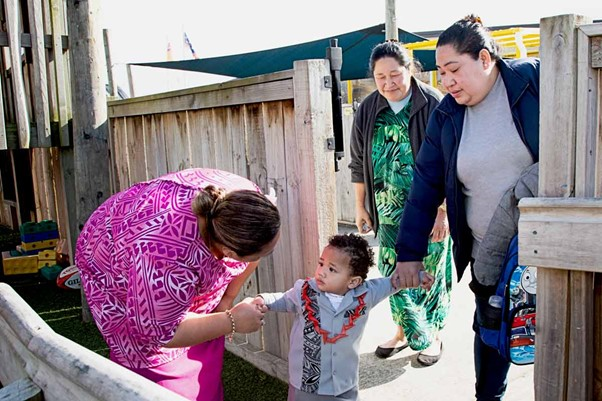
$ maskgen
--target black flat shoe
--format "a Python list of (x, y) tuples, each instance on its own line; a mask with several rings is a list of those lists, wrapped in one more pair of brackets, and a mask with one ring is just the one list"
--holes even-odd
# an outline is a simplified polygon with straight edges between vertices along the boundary
[(420, 353), (419, 353), (417, 357), (417, 361), (424, 366), (431, 366), (438, 362), (440, 360), (443, 350), (443, 344), (441, 341), (441, 344), (440, 351), (438, 355), (427, 355)]
[(387, 348), (378, 346), (376, 350), (375, 349), (375, 354), (378, 358), (385, 359), (390, 357), (396, 354), (409, 346), (408, 345), (407, 341), (406, 343), (398, 347), (391, 348)]

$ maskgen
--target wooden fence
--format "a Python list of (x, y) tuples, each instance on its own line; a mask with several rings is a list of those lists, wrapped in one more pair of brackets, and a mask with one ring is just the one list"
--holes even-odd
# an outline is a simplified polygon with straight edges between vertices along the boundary
[(538, 284), (537, 341), (535, 367), (535, 393), (537, 401), (602, 400), (602, 253), (599, 248), (602, 235), (602, 88), (602, 24), (591, 24), (591, 19), (573, 15), (567, 15), (542, 19), (540, 25), (541, 42), (540, 119), (540, 168), (539, 197), (520, 201), (521, 216), (519, 222), (520, 264), (538, 266)]
[[(109, 103), (111, 167), (114, 192), (163, 174), (191, 167), (206, 167), (223, 169), (249, 178), (267, 192), (273, 189), (276, 193), (283, 222), (280, 240), (272, 256), (263, 261), (255, 274), (244, 287), (242, 296), (253, 296), (262, 291), (282, 291), (291, 287), (295, 280), (313, 274), (321, 249), (328, 237), (336, 232), (336, 187), (334, 169), (334, 151), (327, 148), (327, 139), (333, 137), (330, 89), (324, 85), (324, 78), (329, 75), (327, 62), (323, 60), (296, 61), (293, 70), (176, 92), (118, 101)], [(287, 380), (286, 364), (291, 317), (284, 314), (269, 314), (262, 332), (238, 337), (235, 345), (228, 345), (229, 349), (271, 374)]]

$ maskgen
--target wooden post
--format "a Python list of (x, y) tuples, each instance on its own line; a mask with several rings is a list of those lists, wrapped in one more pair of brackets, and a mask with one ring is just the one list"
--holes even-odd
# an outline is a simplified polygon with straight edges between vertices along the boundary
[[(105, 83), (100, 78), (105, 67), (102, 55), (101, 31), (95, 19), (99, 11), (99, 0), (91, 0), (83, 2), (78, 0), (67, 0), (67, 9), (70, 40), (70, 51), (72, 84), (73, 130), (76, 210), (74, 217), (72, 213), (69, 217), (75, 219), (79, 232), (93, 211), (110, 196), (110, 183), (109, 170), (106, 164), (109, 159), (108, 140), (108, 127)], [(84, 320), (90, 321), (89, 310), (84, 307)]]
[(326, 244), (329, 236), (337, 233), (336, 183), (332, 151), (327, 151), (327, 139), (333, 137), (330, 90), (324, 86), (324, 78), (330, 74), (326, 61), (319, 60), (294, 61), (294, 75), (295, 131), (290, 140), (296, 142), (295, 151), (297, 155), (290, 155), (298, 164), (292, 165), (289, 171), (298, 176), (299, 189), (298, 209), (301, 214), (300, 223), (303, 229), (301, 234), (302, 266), (294, 268), (299, 277), (312, 276), (322, 248)]
[[(538, 268), (538, 327), (535, 366), (535, 395), (537, 401), (562, 401), (572, 399), (591, 399), (591, 375), (593, 344), (593, 277), (592, 273), (577, 271), (570, 272), (560, 267), (556, 269)], [(577, 26), (586, 22), (586, 17), (571, 15), (542, 19), (540, 24), (541, 48), (540, 111), (540, 164), (539, 197), (569, 197), (575, 195), (575, 152), (577, 136), (575, 116), (578, 112), (577, 81)], [(577, 184), (578, 195), (585, 196), (585, 189)]]
[(29, 18), (30, 29), (33, 60), (33, 81), (35, 89), (33, 97), (35, 122), (36, 122), (37, 142), (39, 147), (47, 147), (51, 146), (50, 114), (48, 103), (47, 68), (46, 67), (46, 53), (44, 45), (44, 33), (43, 18), (42, 14), (43, 8), (41, 0), (28, 0)]
[(106, 62), (108, 83), (109, 91), (109, 95), (112, 97), (118, 97), (118, 90), (117, 85), (114, 80), (113, 73), (113, 66), (111, 58), (110, 45), (110, 37), (108, 29), (103, 29), (103, 35), (104, 47)]
[(130, 95), (130, 97), (135, 97), (134, 86), (133, 77), (131, 68), (131, 64), (127, 64), (126, 67), (127, 71), (128, 83)]
[(397, 41), (399, 40), (398, 35), (398, 31), (396, 19), (396, 0), (386, 0), (386, 8), (385, 31), (385, 40), (392, 40)]
[(15, 104), (19, 146), (22, 149), (29, 148), (30, 139), (29, 120), (27, 105), (27, 99), (25, 89), (21, 58), (20, 32), (19, 25), (20, 17), (19, 2), (15, 0), (6, 0), (4, 1), (7, 30), (10, 52), (13, 95)]

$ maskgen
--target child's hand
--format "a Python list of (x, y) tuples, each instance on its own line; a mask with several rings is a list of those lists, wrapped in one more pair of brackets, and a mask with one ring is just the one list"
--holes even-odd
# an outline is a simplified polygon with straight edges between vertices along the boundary
[(265, 304), (265, 300), (259, 295), (253, 299), (252, 303), (255, 304), (258, 309), (259, 310), (263, 313), (267, 312), (269, 309)]
[(428, 291), (431, 288), (434, 283), (434, 277), (430, 274), (424, 270), (419, 270), (419, 275), (420, 287)]

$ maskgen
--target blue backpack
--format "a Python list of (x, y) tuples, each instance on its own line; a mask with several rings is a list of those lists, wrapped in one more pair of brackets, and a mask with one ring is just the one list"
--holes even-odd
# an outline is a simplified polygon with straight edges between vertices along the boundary
[[(536, 302), (536, 267), (518, 265), (518, 236), (514, 236), (510, 243), (499, 281), (494, 295), (489, 298), (490, 311), (485, 313), (495, 314), (496, 324), (480, 325), (479, 329), (481, 338), (485, 344), (497, 350), (508, 361), (518, 365), (533, 364), (535, 356)], [(501, 305), (501, 309), (494, 307)]]

